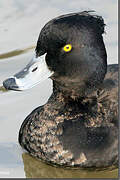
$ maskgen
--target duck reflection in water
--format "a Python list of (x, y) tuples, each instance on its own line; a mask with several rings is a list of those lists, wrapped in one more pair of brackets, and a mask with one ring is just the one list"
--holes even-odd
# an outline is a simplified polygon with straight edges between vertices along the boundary
[(27, 153), (23, 153), (22, 156), (24, 165), (24, 169), (26, 178), (117, 178), (118, 176), (118, 169), (115, 169), (115, 167), (111, 167), (103, 169), (95, 169), (97, 170), (90, 168), (92, 169), (84, 168), (86, 169), (70, 168), (66, 168), (55, 166), (57, 167), (50, 166), (50, 165), (36, 159), (31, 156)]

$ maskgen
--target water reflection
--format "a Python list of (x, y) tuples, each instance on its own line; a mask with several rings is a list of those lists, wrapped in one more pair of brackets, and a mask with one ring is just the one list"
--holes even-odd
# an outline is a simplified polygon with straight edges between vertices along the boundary
[(0, 178), (6, 178), (10, 177), (8, 178), (19, 177), (25, 177), (24, 170), (24, 166), (22, 160), (22, 151), (18, 143), (12, 143), (8, 142), (10, 143), (0, 143)]
[(100, 171), (91, 170), (75, 169), (67, 169), (55, 167), (52, 166), (38, 160), (34, 158), (27, 153), (23, 153), (22, 156), (24, 165), (24, 169), (26, 177), (27, 178), (117, 178), (118, 176), (118, 169), (114, 169), (113, 167), (109, 168), (109, 171), (108, 169)]
[(4, 59), (16, 56), (26, 53), (34, 49), (35, 47), (36, 46), (31, 46), (29, 47), (24, 49), (16, 50), (8, 52), (1, 54), (0, 55), (0, 59)]
[(9, 90), (7, 90), (2, 86), (0, 86), (0, 92), (7, 92)]

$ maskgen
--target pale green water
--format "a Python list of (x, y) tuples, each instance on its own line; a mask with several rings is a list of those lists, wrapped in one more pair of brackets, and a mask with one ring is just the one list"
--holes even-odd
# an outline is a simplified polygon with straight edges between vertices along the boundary
[(72, 169), (67, 169), (55, 167), (53, 167), (42, 162), (38, 160), (37, 160), (26, 153), (23, 153), (22, 156), (24, 164), (24, 168), (26, 177), (31, 178), (40, 178), (38, 177), (45, 178), (117, 178), (118, 176), (118, 170), (116, 169), (111, 170), (109, 169), (101, 171), (89, 170), (76, 169), (70, 170)]
[(34, 3), (30, 0), (10, 0), (0, 0), (0, 11), (3, 13), (0, 13), (1, 23), (0, 34), (1, 32), (0, 44), (2, 45), (0, 48), (0, 177), (26, 177), (33, 178), (37, 177), (42, 178), (118, 178), (118, 169), (113, 169), (113, 167), (108, 169), (99, 171), (93, 170), (90, 171), (86, 170), (77, 169), (77, 170), (53, 167), (35, 159), (23, 151), (18, 143), (18, 135), (21, 124), (27, 115), (34, 109), (40, 105), (43, 105), (47, 100), (52, 92), (52, 80), (47, 80), (36, 87), (24, 92), (20, 92), (6, 91), (2, 86), (3, 80), (19, 71), (29, 62), (33, 55), (34, 50), (40, 29), (48, 20), (60, 14), (77, 11), (89, 9), (95, 9), (105, 17), (109, 24), (108, 33), (105, 38), (108, 54), (108, 63), (117, 63), (117, 48), (116, 17), (117, 16), (116, 12), (117, 2), (110, 0), (109, 4), (99, 5), (97, 0), (85, 0), (82, 5), (80, 1), (68, 0), (70, 1), (66, 0), (66, 6), (63, 0), (57, 3), (55, 0), (47, 0), (44, 2), (41, 0), (39, 0)]

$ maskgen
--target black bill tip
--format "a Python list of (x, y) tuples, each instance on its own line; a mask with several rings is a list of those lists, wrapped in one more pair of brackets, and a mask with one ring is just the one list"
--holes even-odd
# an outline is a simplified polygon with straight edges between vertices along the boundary
[(9, 78), (10, 79), (6, 79), (4, 82), (3, 80), (3, 86), (6, 88), (4, 89), (11, 90), (19, 91), (19, 89), (17, 85), (16, 86), (16, 82), (14, 78)]

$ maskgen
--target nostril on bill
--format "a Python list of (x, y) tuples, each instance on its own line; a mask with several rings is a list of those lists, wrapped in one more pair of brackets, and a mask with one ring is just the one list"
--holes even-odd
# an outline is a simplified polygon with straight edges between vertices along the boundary
[(33, 72), (35, 72), (38, 68), (39, 67), (35, 67), (32, 71)]

